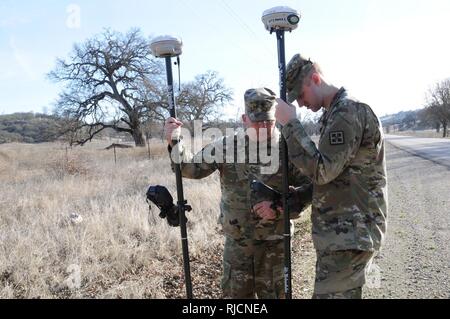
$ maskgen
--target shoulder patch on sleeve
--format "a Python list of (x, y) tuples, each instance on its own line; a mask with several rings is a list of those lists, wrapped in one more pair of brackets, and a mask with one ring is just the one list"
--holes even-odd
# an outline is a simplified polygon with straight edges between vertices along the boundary
[(330, 145), (341, 145), (345, 144), (345, 142), (344, 131), (335, 131), (329, 133), (329, 137)]

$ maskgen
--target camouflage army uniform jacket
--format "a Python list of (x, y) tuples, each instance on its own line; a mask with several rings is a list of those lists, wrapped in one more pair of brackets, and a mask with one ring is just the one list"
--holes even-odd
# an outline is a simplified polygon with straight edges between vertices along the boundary
[(353, 249), (365, 251), (374, 251), (379, 249), (384, 239), (387, 219), (387, 182), (383, 135), (380, 121), (369, 106), (348, 97), (345, 90), (341, 88), (332, 102), (328, 111), (322, 116), (320, 141), (317, 148), (298, 120), (292, 120), (281, 130), (288, 143), (289, 158), (301, 172), (313, 180), (312, 224), (314, 244), (317, 250), (346, 250)]
[[(279, 214), (275, 221), (263, 221), (252, 212), (251, 193), (250, 184), (252, 180), (256, 179), (281, 192), (282, 188), (282, 176), (281, 157), (277, 172), (273, 174), (262, 174), (260, 169), (264, 166), (260, 164), (241, 163), (237, 161), (237, 135), (222, 138), (208, 145), (195, 155), (184, 148), (182, 143), (178, 149), (174, 148), (175, 157), (181, 155), (182, 161), (181, 168), (183, 177), (191, 179), (201, 179), (210, 175), (217, 170), (220, 174), (221, 196), (219, 222), (222, 226), (224, 234), (236, 240), (245, 240), (249, 239), (260, 240), (276, 240), (283, 239), (284, 227), (284, 222), (283, 214)], [(224, 157), (226, 153), (225, 148), (228, 143), (234, 143), (234, 161), (225, 162), (224, 158), (220, 160), (209, 163), (203, 160), (205, 154), (215, 154), (220, 150)], [(310, 179), (304, 176), (291, 164), (289, 168), (289, 184), (298, 187), (312, 186)], [(291, 212), (291, 219), (299, 218), (300, 212)], [(273, 149), (279, 149), (277, 144), (276, 148), (268, 148), (268, 154)], [(248, 145), (246, 145), (246, 154), (248, 154)], [(311, 197), (308, 202), (305, 206), (310, 205)], [(265, 200), (261, 198), (258, 202)]]

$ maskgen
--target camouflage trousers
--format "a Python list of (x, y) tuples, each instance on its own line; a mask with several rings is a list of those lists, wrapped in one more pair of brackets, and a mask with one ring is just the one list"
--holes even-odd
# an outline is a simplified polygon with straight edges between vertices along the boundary
[(221, 284), (224, 298), (241, 299), (275, 299), (284, 298), (284, 247), (283, 240), (264, 241), (250, 240), (235, 240), (227, 236), (225, 242), (223, 264), (223, 275)]
[(368, 269), (371, 264), (375, 254), (374, 252), (354, 250), (346, 250), (342, 251), (317, 251), (316, 275), (313, 299), (362, 299), (362, 288), (366, 281), (366, 276)]

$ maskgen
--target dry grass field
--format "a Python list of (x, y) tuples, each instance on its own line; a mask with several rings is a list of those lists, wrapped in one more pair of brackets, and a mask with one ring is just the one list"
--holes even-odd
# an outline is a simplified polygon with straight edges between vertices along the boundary
[[(0, 146), (0, 298), (184, 298), (184, 292), (180, 234), (179, 228), (170, 228), (165, 221), (160, 219), (156, 208), (150, 209), (144, 197), (148, 186), (159, 184), (167, 186), (176, 199), (175, 177), (170, 168), (165, 145), (158, 141), (153, 141), (151, 147), (152, 159), (148, 158), (147, 148), (117, 149), (117, 165), (114, 160), (113, 150), (103, 150), (110, 143), (97, 141), (83, 147), (69, 148), (62, 144), (54, 143), (34, 145), (26, 144), (5, 144)], [(223, 237), (217, 224), (220, 189), (218, 175), (213, 175), (201, 181), (184, 180), (185, 195), (194, 210), (189, 214), (188, 233), (194, 291), (197, 297), (210, 298), (220, 298), (221, 251), (223, 246)], [(82, 222), (70, 218), (74, 213), (82, 217)]]

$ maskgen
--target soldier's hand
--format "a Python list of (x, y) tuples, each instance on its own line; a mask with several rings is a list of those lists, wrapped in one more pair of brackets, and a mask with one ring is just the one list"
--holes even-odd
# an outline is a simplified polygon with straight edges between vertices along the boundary
[(255, 205), (253, 208), (254, 213), (259, 217), (264, 220), (270, 221), (271, 220), (275, 220), (277, 217), (278, 213), (273, 209), (272, 210), (272, 205), (273, 203), (269, 201), (265, 201)]
[(177, 119), (171, 117), (166, 120), (164, 128), (164, 135), (166, 140), (169, 145), (173, 146), (172, 141), (177, 139), (178, 136), (179, 138), (180, 133), (180, 129), (183, 124), (182, 122)]
[(295, 106), (287, 103), (282, 100), (283, 99), (277, 98), (276, 101), (277, 103), (275, 115), (277, 122), (284, 126), (290, 121), (296, 118), (297, 118)]

